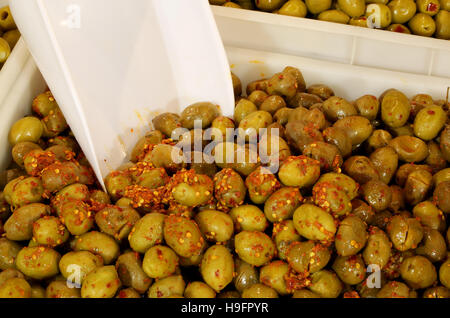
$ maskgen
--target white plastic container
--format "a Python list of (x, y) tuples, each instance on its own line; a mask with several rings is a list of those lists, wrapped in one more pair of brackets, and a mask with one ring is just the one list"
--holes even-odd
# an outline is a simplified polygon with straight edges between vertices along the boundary
[[(244, 89), (250, 81), (269, 76), (289, 65), (301, 69), (307, 84), (322, 83), (329, 85), (335, 91), (336, 95), (352, 100), (364, 94), (373, 94), (378, 96), (385, 90), (389, 88), (396, 88), (403, 91), (409, 98), (418, 93), (428, 93), (435, 99), (445, 99), (447, 87), (450, 83), (450, 79), (430, 76), (383, 70), (326, 61), (316, 60), (303, 57), (238, 48), (228, 47), (226, 49), (232, 70), (242, 81)], [(10, 94), (9, 107), (0, 109), (0, 118), (2, 122), (0, 129), (0, 136), (2, 141), (0, 145), (0, 171), (2, 171), (10, 161), (10, 151), (4, 151), (8, 144), (6, 140), (9, 129), (14, 121), (30, 111), (32, 98), (45, 89), (45, 82), (37, 70), (32, 60), (29, 60), (21, 75)], [(147, 121), (152, 118), (142, 118)]]
[(410, 73), (450, 78), (450, 41), (359, 27), (304, 18), (300, 18), (268, 13), (217, 6), (213, 6), (213, 10), (224, 44), (229, 46), (296, 55), (311, 58), (338, 62), (350, 65), (355, 65), (406, 72)]
[[(10, 148), (8, 140), (9, 129), (14, 122), (26, 114), (30, 113), (31, 103), (34, 97), (45, 89), (46, 85), (29, 52), (25, 43), (21, 37), (12, 51), (10, 56), (0, 71), (0, 140), (0, 180), (1, 178), (1, 172), (7, 167), (10, 162)], [(0, 8), (8, 4), (9, 0), (0, 0)]]

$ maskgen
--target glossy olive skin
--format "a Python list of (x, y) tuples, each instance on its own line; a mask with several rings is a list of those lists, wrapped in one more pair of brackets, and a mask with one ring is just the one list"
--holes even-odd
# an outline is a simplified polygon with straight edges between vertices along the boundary
[(247, 263), (239, 258), (236, 258), (234, 264), (235, 262), (235, 270), (236, 274), (233, 279), (234, 285), (237, 291), (241, 292), (248, 287), (259, 282), (259, 273), (257, 268)]
[(430, 15), (423, 13), (418, 13), (409, 21), (408, 25), (412, 33), (417, 35), (430, 37), (431, 36), (432, 36), (436, 29), (436, 24), (432, 17)]
[(225, 213), (219, 211), (213, 210), (203, 210), (196, 215), (195, 219), (204, 237), (208, 240), (215, 242), (225, 242), (229, 240), (232, 236), (234, 232), (233, 224), (233, 220), (231, 216)]
[(257, 206), (253, 205), (243, 205), (233, 208), (229, 213), (236, 230), (237, 232), (242, 230), (247, 231), (259, 231), (263, 232), (267, 228), (268, 224), (266, 217), (263, 212)]
[(347, 24), (350, 19), (350, 17), (345, 13), (341, 11), (337, 10), (328, 10), (320, 13), (318, 17), (318, 20), (339, 23), (343, 24)]
[(234, 265), (234, 261), (232, 256), (229, 250), (225, 247), (221, 245), (214, 245), (206, 251), (201, 263), (200, 267), (200, 271), (203, 278), (207, 284), (217, 292), (219, 292), (227, 286), (233, 279)]
[(417, 8), (415, 2), (411, 0), (394, 0), (390, 2), (389, 1), (388, 6), (392, 12), (392, 22), (395, 23), (402, 24), (407, 22), (415, 15)]
[(341, 292), (343, 287), (341, 282), (335, 273), (327, 270), (322, 270), (311, 275), (312, 280), (309, 289), (313, 292), (319, 295), (323, 298), (337, 298)]
[(306, 0), (305, 2), (307, 6), (309, 12), (310, 12), (313, 14), (317, 14), (326, 10), (330, 8), (332, 3), (332, 1), (328, 0), (323, 1), (319, 0)]
[(287, 249), (286, 258), (289, 264), (293, 270), (300, 274), (307, 273), (313, 273), (318, 271), (324, 268), (328, 263), (331, 257), (330, 250), (325, 246), (320, 244), (313, 241), (306, 241), (304, 242), (292, 242)]
[(81, 298), (112, 298), (120, 287), (121, 283), (116, 270), (112, 265), (97, 268), (86, 276), (81, 288)]
[(417, 9), (422, 13), (432, 16), (436, 15), (439, 12), (440, 8), (440, 1), (438, 0), (417, 0)]
[(48, 278), (55, 275), (59, 273), (58, 263), (61, 257), (59, 253), (53, 249), (41, 246), (35, 247), (26, 247), (21, 250), (17, 255), (15, 262), (17, 268), (23, 273), (29, 277), (36, 279), (43, 279)]
[(435, 17), (436, 28), (435, 37), (441, 39), (447, 40), (450, 39), (450, 12), (447, 10), (440, 10)]
[(414, 131), (415, 135), (423, 140), (431, 140), (435, 138), (443, 127), (447, 119), (447, 115), (445, 111), (440, 106), (432, 105), (424, 108), (419, 111), (415, 118), (414, 123)]
[(395, 215), (390, 221), (387, 227), (387, 232), (395, 248), (400, 251), (405, 251), (412, 248), (416, 248), (419, 243), (423, 237), (423, 229), (420, 222), (415, 219), (411, 218), (407, 218), (400, 215)]
[(271, 260), (274, 256), (275, 252), (275, 246), (271, 239), (265, 234), (261, 232), (257, 231), (243, 231), (235, 236), (235, 246), (236, 252), (242, 260), (252, 265), (257, 266), (261, 266), (265, 264)]
[(401, 275), (403, 279), (407, 282), (410, 287), (419, 289), (424, 288), (430, 287), (437, 279), (437, 275), (436, 270), (432, 263), (426, 258), (422, 256), (414, 256), (404, 260), (401, 265), (400, 270)]

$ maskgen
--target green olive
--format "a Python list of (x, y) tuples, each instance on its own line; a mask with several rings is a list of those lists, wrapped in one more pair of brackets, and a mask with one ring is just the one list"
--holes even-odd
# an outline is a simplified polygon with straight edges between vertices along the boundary
[(68, 286), (66, 282), (67, 281), (55, 279), (49, 284), (48, 285), (45, 291), (45, 294), (46, 298), (79, 298), (81, 297), (80, 290), (79, 288), (73, 288)]
[[(181, 171), (177, 176), (174, 184), (171, 188), (172, 193), (171, 194), (174, 200), (178, 203), (185, 206), (192, 207), (204, 205), (206, 203), (211, 199), (213, 191), (213, 182), (208, 176), (199, 174), (191, 173), (193, 171)], [(180, 180), (179, 182), (176, 180)], [(187, 182), (183, 181), (186, 180)]]
[(415, 15), (416, 11), (417, 10), (415, 1), (411, 0), (393, 0), (388, 3), (388, 7), (391, 9), (392, 13), (392, 22), (396, 24), (403, 24), (407, 22)]
[(163, 232), (164, 238), (167, 244), (181, 257), (191, 257), (200, 254), (204, 241), (198, 226), (194, 221), (181, 216), (170, 215), (165, 219)]
[(173, 133), (176, 133), (177, 129), (179, 129), (181, 126), (180, 120), (180, 116), (176, 114), (172, 113), (164, 113), (160, 115), (159, 115), (152, 119), (152, 121), (154, 128), (162, 133), (169, 138), (171, 138)]
[(225, 242), (231, 239), (234, 231), (233, 226), (233, 216), (227, 214), (219, 211), (213, 210), (204, 210), (195, 215), (195, 220), (199, 226), (200, 230), (206, 239), (215, 242)]
[(347, 157), (351, 154), (352, 148), (352, 141), (347, 131), (343, 129), (338, 127), (333, 126), (327, 128), (323, 131), (323, 135), (326, 142), (336, 146), (339, 150), (342, 156), (343, 157)]
[(279, 295), (287, 295), (289, 292), (285, 278), (289, 271), (289, 266), (286, 262), (279, 260), (270, 263), (264, 266), (260, 270), (260, 282), (276, 290)]
[(432, 185), (432, 177), (431, 173), (423, 169), (419, 169), (410, 173), (407, 178), (404, 189), (404, 194), (405, 202), (411, 205), (415, 205), (420, 202), (424, 200)]
[(131, 208), (123, 208), (114, 206), (110, 206), (103, 209), (96, 213), (95, 217), (95, 221), (97, 225), (102, 232), (112, 236), (119, 241), (127, 237), (131, 230), (133, 226), (140, 218), (140, 216), (137, 211)]
[(274, 257), (275, 253), (275, 246), (272, 240), (265, 233), (257, 231), (242, 231), (235, 236), (235, 248), (237, 253), (241, 259), (250, 264), (256, 266), (261, 266), (267, 263)]
[(447, 256), (447, 252), (445, 239), (439, 231), (434, 229), (426, 228), (424, 230), (424, 237), (422, 242), (420, 246), (416, 250), (417, 254), (427, 257), (433, 263), (444, 260)]
[[(134, 252), (129, 251), (124, 253), (118, 257), (115, 267), (117, 271), (119, 278), (121, 282), (124, 286), (131, 287), (139, 293), (144, 293), (148, 289), (152, 282), (152, 280), (146, 273), (144, 264), (141, 261), (140, 255)], [(178, 262), (173, 262), (168, 266), (176, 266)]]
[(439, 279), (440, 281), (445, 287), (450, 288), (450, 259), (448, 259), (440, 266), (439, 273)]
[(0, 26), (2, 30), (8, 30), (17, 29), (17, 27), (15, 23), (12, 15), (9, 6), (5, 6), (0, 9)]
[(221, 245), (214, 245), (207, 249), (202, 260), (200, 267), (200, 272), (205, 282), (212, 288), (217, 292), (219, 292), (227, 286), (233, 280), (234, 264), (233, 258), (229, 250), (225, 246)]
[(314, 186), (312, 190), (313, 198), (315, 204), (333, 215), (345, 215), (349, 214), (352, 210), (352, 205), (350, 199), (345, 191), (341, 186), (331, 182), (324, 181), (322, 182), (317, 182)]
[(273, 233), (275, 237), (274, 238), (279, 258), (283, 260), (287, 260), (287, 253), (292, 242), (299, 242), (301, 238), (297, 232), (295, 228), (293, 220), (285, 220), (281, 222), (274, 224)]
[(370, 24), (376, 28), (385, 28), (391, 24), (392, 18), (392, 14), (390, 8), (384, 4), (380, 3), (373, 3), (366, 6), (365, 16), (366, 15), (367, 16), (369, 25)]
[(210, 287), (206, 284), (202, 282), (199, 281), (189, 282), (185, 289), (184, 293), (184, 297), (187, 298), (215, 298), (216, 296), (216, 292)]
[(450, 194), (450, 181), (446, 181), (439, 183), (435, 188), (435, 189), (433, 193), (433, 198), (436, 198), (436, 203), (439, 208), (445, 213), (450, 213), (450, 203), (448, 199), (448, 198)]
[(259, 282), (259, 273), (257, 268), (243, 261), (239, 258), (235, 258), (235, 270), (236, 274), (233, 279), (234, 285), (238, 292), (242, 292), (246, 288), (250, 286)]
[(273, 223), (277, 221), (280, 222), (283, 220), (292, 218), (293, 214), (295, 210), (303, 199), (301, 193), (297, 188), (293, 187), (283, 187), (272, 194), (266, 201), (264, 207), (264, 213), (267, 219), (268, 220)]
[(329, 9), (331, 7), (332, 1), (330, 0), (305, 0), (305, 2), (309, 12), (310, 12), (313, 14), (318, 14), (324, 11)]
[(307, 13), (307, 8), (305, 4), (302, 0), (289, 0), (278, 10), (278, 14), (291, 16), (298, 17), (305, 17)]
[(255, 0), (256, 7), (264, 11), (273, 11), (279, 9), (283, 3), (287, 0), (257, 0), (256, 2)]
[(310, 204), (303, 204), (295, 210), (293, 217), (294, 224), (297, 231), (300, 235), (308, 239), (312, 240), (329, 241), (333, 239), (336, 232), (336, 226), (333, 217), (328, 213), (322, 209), (314, 205)]
[(17, 255), (15, 262), (17, 268), (23, 273), (27, 276), (36, 279), (43, 279), (51, 277), (59, 273), (58, 263), (59, 263), (61, 257), (59, 253), (51, 248), (46, 247), (42, 246), (38, 246), (34, 247), (24, 247)]
[(293, 156), (286, 159), (281, 165), (278, 173), (280, 180), (285, 186), (289, 186), (303, 188), (312, 186), (316, 182), (320, 175), (320, 164), (318, 161), (302, 155), (303, 156)]
[(3, 34), (3, 39), (7, 41), (11, 49), (12, 51), (19, 40), (21, 36), (21, 34), (19, 30), (18, 29), (14, 29), (8, 31)]
[(400, 160), (408, 162), (419, 162), (427, 158), (428, 153), (428, 149), (426, 144), (420, 139), (415, 137), (409, 136), (399, 136), (389, 141), (388, 145), (394, 149), (397, 153)]
[(37, 220), (46, 215), (50, 215), (50, 207), (46, 205), (39, 203), (35, 203), (26, 205), (14, 211), (13, 215), (5, 222), (4, 228), (6, 233), (6, 237), (11, 240), (17, 241), (28, 240), (32, 238), (33, 234), (33, 223)]
[(350, 18), (347, 14), (339, 10), (328, 10), (320, 13), (318, 17), (318, 20), (346, 24), (349, 22)]
[[(336, 96), (332, 96), (323, 102), (323, 106), (324, 112), (328, 120), (333, 121), (344, 118), (344, 117), (357, 115), (357, 111), (355, 107), (350, 103), (346, 100), (340, 97)], [(339, 12), (345, 15), (345, 14), (339, 11), (335, 10), (331, 10), (322, 13), (321, 16), (329, 12)]]
[(117, 242), (110, 236), (106, 234), (96, 231), (90, 231), (80, 236), (74, 240), (73, 245), (73, 251), (88, 251), (100, 255), (103, 259), (105, 265), (111, 264), (119, 255), (119, 246)]
[(430, 140), (435, 138), (443, 127), (447, 119), (447, 115), (445, 111), (440, 106), (432, 105), (426, 107), (419, 111), (415, 118), (414, 123), (414, 134), (423, 140)]
[(89, 206), (81, 200), (73, 200), (71, 199), (61, 205), (59, 214), (61, 222), (65, 225), (68, 231), (73, 235), (81, 235), (89, 231), (93, 227), (94, 223), (94, 218), (92, 214), (89, 210)]
[(303, 242), (294, 242), (290, 244), (287, 250), (286, 257), (289, 264), (293, 270), (300, 274), (310, 273), (314, 273), (324, 268), (328, 263), (331, 257), (331, 253), (329, 249), (325, 246), (319, 243), (312, 241), (307, 241)]
[(432, 16), (436, 15), (440, 10), (440, 1), (438, 0), (417, 0), (417, 8), (419, 12)]
[(340, 294), (343, 288), (342, 283), (339, 279), (336, 274), (330, 271), (326, 270), (321, 270), (311, 275), (311, 284), (309, 287), (310, 290), (318, 295), (323, 298), (337, 298)]
[(148, 291), (148, 298), (165, 298), (177, 295), (183, 295), (186, 285), (181, 275), (174, 275), (161, 279), (157, 281), (152, 285)]
[(426, 258), (422, 256), (413, 256), (405, 259), (402, 263), (400, 269), (401, 276), (410, 287), (419, 289), (424, 288), (430, 287), (437, 279), (437, 275), (436, 270), (432, 263)]
[(268, 111), (259, 110), (249, 114), (242, 119), (239, 124), (239, 130), (239, 135), (245, 138), (246, 141), (250, 140), (254, 140), (259, 134), (261, 129), (265, 128), (273, 122), (271, 114)]
[(397, 169), (398, 165), (398, 155), (394, 149), (390, 147), (380, 147), (371, 153), (370, 158), (372, 162), (380, 177), (380, 181), (384, 182), (385, 184), (389, 184)]
[(379, 292), (378, 292), (376, 297), (379, 298), (409, 298), (410, 294), (410, 290), (408, 286), (405, 284), (401, 282), (395, 281), (391, 281), (383, 286)]
[(285, 72), (281, 73), (277, 73), (269, 80), (267, 90), (268, 95), (279, 95), (283, 97), (290, 98), (294, 97), (297, 91), (298, 86), (297, 79), (291, 72)]
[(385, 232), (380, 229), (376, 227), (371, 227), (369, 230), (369, 234), (366, 246), (363, 252), (363, 257), (366, 264), (375, 264), (382, 268), (388, 263), (391, 252), (391, 244), (388, 237)]
[(335, 260), (332, 266), (333, 269), (338, 276), (342, 282), (350, 285), (354, 285), (358, 284), (364, 280), (366, 271), (364, 261), (360, 255), (355, 255), (351, 256), (338, 256)]
[(253, 205), (242, 205), (232, 209), (229, 214), (231, 218), (235, 225), (236, 231), (259, 231), (263, 232), (267, 227), (269, 225), (265, 215), (257, 206)]
[(15, 264), (14, 263), (18, 253), (22, 248), (22, 246), (17, 243), (6, 238), (1, 238), (0, 241), (0, 268), (1, 270), (5, 270), (9, 268), (15, 268)]
[(408, 25), (413, 34), (429, 37), (433, 35), (436, 29), (436, 24), (432, 17), (430, 15), (423, 13), (418, 13), (409, 21)]
[(64, 278), (73, 283), (81, 284), (86, 276), (88, 274), (95, 269), (103, 265), (103, 258), (100, 256), (87, 251), (72, 251), (67, 253), (62, 256), (59, 263), (59, 267), (60, 271)]
[(407, 218), (403, 216), (399, 215), (395, 215), (389, 222), (387, 229), (388, 234), (393, 245), (397, 250), (401, 251), (405, 251), (415, 247), (419, 244), (423, 237), (423, 229), (419, 221), (414, 218)]
[(180, 122), (183, 127), (189, 129), (194, 129), (195, 121), (199, 121), (201, 128), (205, 128), (210, 126), (213, 120), (220, 115), (220, 112), (218, 106), (207, 102), (199, 102), (201, 103), (196, 103), (189, 106), (185, 108), (181, 114), (180, 118)]
[(164, 222), (166, 215), (154, 212), (153, 213), (149, 213), (144, 216), (136, 222), (129, 235), (128, 238), (131, 248), (135, 251), (140, 253), (144, 253), (151, 247), (156, 244), (162, 243), (163, 237), (163, 228)]
[(9, 57), (11, 53), (11, 48), (9, 44), (5, 39), (0, 37), (0, 63), (4, 63)]
[(11, 129), (9, 133), (9, 140), (10, 144), (14, 146), (16, 144), (24, 141), (28, 141), (36, 143), (41, 137), (43, 133), (43, 127), (39, 119), (35, 117), (25, 117), (15, 122)]
[(57, 217), (51, 216), (45, 216), (33, 222), (33, 239), (40, 245), (47, 245), (51, 247), (55, 247), (62, 244), (67, 241), (69, 237), (69, 233), (66, 228)]
[(422, 225), (436, 230), (441, 230), (439, 231), (445, 230), (445, 219), (443, 214), (432, 202), (428, 201), (424, 201), (414, 206), (412, 211), (414, 216), (419, 219)]
[(363, 15), (365, 11), (365, 1), (363, 0), (338, 0), (338, 4), (340, 9), (341, 10), (351, 17), (355, 18), (359, 17)]
[(121, 283), (117, 271), (113, 265), (109, 265), (96, 268), (86, 276), (83, 282), (81, 289), (81, 298), (113, 298), (120, 287)]
[(0, 298), (31, 298), (31, 287), (30, 285), (25, 279), (21, 278), (10, 278), (1, 285), (0, 286)]
[(393, 128), (397, 128), (403, 126), (408, 120), (411, 108), (410, 103), (407, 97), (401, 92), (397, 90), (390, 90), (385, 93), (381, 100), (381, 117), (384, 123), (388, 126)]
[(381, 129), (377, 129), (372, 132), (371, 136), (367, 139), (366, 144), (368, 152), (372, 152), (376, 149), (387, 146), (389, 141), (392, 139), (392, 135), (386, 130)]
[(363, 249), (366, 244), (367, 240), (367, 225), (359, 218), (355, 216), (349, 216), (342, 220), (337, 231), (335, 245), (337, 253), (342, 256), (347, 256), (356, 255), (359, 251)]
[(365, 201), (373, 208), (377, 211), (381, 211), (387, 209), (391, 203), (392, 197), (392, 193), (390, 187), (383, 182), (375, 180), (371, 180), (366, 183), (362, 186), (362, 190), (364, 197)]
[(268, 169), (260, 167), (248, 175), (245, 181), (245, 184), (248, 190), (248, 193), (251, 201), (256, 204), (263, 204), (270, 196), (273, 193), (281, 187), (281, 185), (274, 174), (271, 173)]
[(230, 168), (225, 168), (216, 174), (214, 178), (214, 194), (219, 206), (226, 209), (241, 205), (244, 201), (247, 191), (247, 189), (241, 176), (232, 169)]
[(278, 294), (275, 289), (260, 283), (258, 283), (250, 286), (244, 289), (242, 293), (242, 298), (279, 298)]
[(335, 122), (334, 127), (341, 128), (346, 132), (350, 139), (353, 146), (357, 146), (366, 140), (372, 134), (373, 128), (370, 122), (367, 118), (360, 116), (347, 116), (344, 118), (340, 119)]
[(401, 24), (392, 24), (385, 29), (392, 32), (394, 32), (407, 34), (411, 34), (411, 31), (405, 26)]

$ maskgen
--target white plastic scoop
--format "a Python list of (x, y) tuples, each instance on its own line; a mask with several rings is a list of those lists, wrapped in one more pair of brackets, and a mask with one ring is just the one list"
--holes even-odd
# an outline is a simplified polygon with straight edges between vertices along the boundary
[(35, 60), (64, 114), (76, 138), (102, 185), (104, 176), (122, 164), (138, 139), (149, 131), (152, 117), (163, 112), (179, 112), (194, 102), (209, 101), (220, 105), (224, 115), (232, 115), (234, 107), (233, 88), (226, 54), (207, 0), (10, 0), (10, 6), (17, 24)]

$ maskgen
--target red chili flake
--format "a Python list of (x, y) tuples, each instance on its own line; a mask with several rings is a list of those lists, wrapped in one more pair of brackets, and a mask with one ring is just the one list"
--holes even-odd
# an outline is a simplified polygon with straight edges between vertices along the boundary
[(434, 115), (436, 113), (432, 110), (428, 110), (427, 113), (431, 115)]

